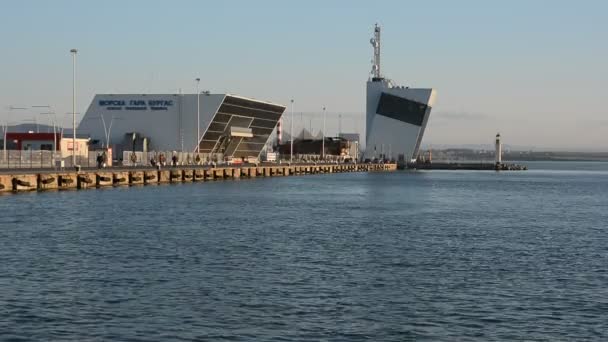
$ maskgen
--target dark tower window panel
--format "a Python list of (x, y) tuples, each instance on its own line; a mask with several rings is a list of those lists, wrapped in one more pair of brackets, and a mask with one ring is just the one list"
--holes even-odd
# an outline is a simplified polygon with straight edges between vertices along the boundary
[(382, 93), (378, 105), (376, 112), (378, 114), (404, 122), (418, 126), (422, 126), (425, 114), (428, 107), (426, 104), (421, 103), (396, 96), (385, 93)]

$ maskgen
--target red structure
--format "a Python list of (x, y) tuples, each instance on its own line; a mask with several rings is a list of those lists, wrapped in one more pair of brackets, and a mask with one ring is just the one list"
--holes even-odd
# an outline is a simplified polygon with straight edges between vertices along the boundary
[(11, 145), (18, 150), (27, 150), (31, 149), (36, 150), (52, 150), (55, 143), (55, 150), (60, 151), (60, 146), (61, 134), (47, 133), (25, 133), (7, 132), (6, 135), (7, 145)]

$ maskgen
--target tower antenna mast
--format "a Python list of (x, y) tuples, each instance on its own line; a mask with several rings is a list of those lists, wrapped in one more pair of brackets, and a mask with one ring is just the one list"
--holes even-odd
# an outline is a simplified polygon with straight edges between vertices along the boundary
[(381, 36), (381, 28), (376, 22), (374, 30), (374, 37), (370, 38), (370, 42), (374, 49), (374, 54), (372, 62), (372, 77), (377, 79), (382, 78), (381, 74), (380, 63)]

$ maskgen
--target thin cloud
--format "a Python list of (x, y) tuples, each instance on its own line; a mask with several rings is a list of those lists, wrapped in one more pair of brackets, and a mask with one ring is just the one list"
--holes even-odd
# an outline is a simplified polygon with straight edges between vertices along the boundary
[(432, 119), (449, 121), (453, 120), (462, 121), (475, 121), (484, 120), (488, 118), (487, 114), (472, 112), (439, 112), (435, 113), (431, 114)]
[(608, 120), (604, 119), (600, 119), (598, 120), (588, 120), (582, 121), (588, 126), (602, 126), (600, 127), (608, 126)]

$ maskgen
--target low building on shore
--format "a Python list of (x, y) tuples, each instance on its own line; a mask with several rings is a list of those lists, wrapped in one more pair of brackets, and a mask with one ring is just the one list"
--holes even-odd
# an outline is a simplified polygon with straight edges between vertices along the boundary
[(60, 133), (46, 133), (24, 132), (6, 132), (6, 149), (20, 151), (54, 151), (60, 153), (61, 158), (71, 157), (74, 149), (76, 157), (88, 157), (90, 138), (77, 137), (74, 141), (73, 137), (63, 135)]
[[(355, 159), (358, 157), (352, 153), (357, 150), (354, 143), (344, 138), (336, 137), (325, 137), (325, 142), (323, 145), (323, 139), (295, 139), (293, 143), (293, 154), (295, 159), (310, 159), (314, 160), (323, 159), (323, 154), (325, 159), (336, 160)], [(278, 146), (279, 153), (282, 159), (290, 159), (291, 149), (291, 141), (287, 141)], [(324, 146), (324, 153), (322, 152)]]

